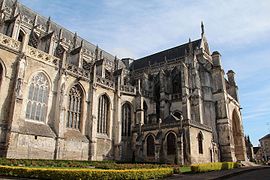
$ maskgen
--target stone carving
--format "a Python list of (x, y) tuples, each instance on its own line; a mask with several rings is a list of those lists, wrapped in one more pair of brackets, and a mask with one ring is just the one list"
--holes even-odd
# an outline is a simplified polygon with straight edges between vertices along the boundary
[(28, 46), (27, 51), (27, 55), (32, 58), (45, 62), (49, 63), (53, 65), (58, 65), (59, 63), (59, 59), (56, 57), (49, 55), (49, 54), (42, 51), (34, 48), (30, 46)]
[(114, 82), (108, 79), (104, 78), (103, 78), (100, 76), (96, 76), (96, 82), (100, 85), (110, 88), (114, 89), (115, 87), (115, 86)]
[(120, 91), (128, 93), (136, 94), (136, 88), (134, 86), (128, 85), (121, 85), (120, 90)]
[(23, 79), (22, 78), (18, 78), (16, 84), (16, 90), (15, 88), (16, 96), (17, 98), (21, 98), (22, 96), (22, 91)]
[(20, 50), (21, 42), (15, 40), (5, 35), (0, 33), (0, 44), (4, 46), (12, 49), (16, 51), (19, 51)]
[(70, 72), (83, 77), (89, 79), (90, 72), (76, 66), (71, 64), (68, 64), (67, 66), (67, 70)]

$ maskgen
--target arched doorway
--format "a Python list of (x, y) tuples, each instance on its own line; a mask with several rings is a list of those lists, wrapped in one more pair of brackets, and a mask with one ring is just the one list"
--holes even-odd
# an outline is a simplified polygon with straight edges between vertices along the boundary
[(169, 133), (167, 136), (167, 155), (175, 155), (176, 153), (176, 138), (174, 134), (173, 133)]
[(235, 109), (234, 111), (233, 111), (232, 120), (232, 126), (233, 136), (234, 148), (236, 160), (240, 161), (238, 160), (244, 161), (245, 159), (245, 153), (243, 137), (242, 133), (242, 129), (239, 116), (238, 115)]
[(155, 154), (155, 150), (154, 137), (151, 135), (150, 134), (147, 138), (147, 142), (146, 140), (147, 144), (147, 156), (149, 157), (153, 157)]

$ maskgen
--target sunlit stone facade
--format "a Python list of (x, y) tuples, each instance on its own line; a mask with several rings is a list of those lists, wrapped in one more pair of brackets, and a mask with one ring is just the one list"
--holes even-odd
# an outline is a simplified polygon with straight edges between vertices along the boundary
[(207, 162), (246, 160), (241, 113), (237, 91), (237, 87), (232, 70), (228, 71), (226, 80), (221, 63), (221, 55), (216, 51), (211, 53), (205, 36), (203, 24), (201, 36), (198, 40), (190, 41), (184, 44), (137, 60), (133, 60), (129, 58), (119, 59), (58, 25), (50, 20), (39, 15), (17, 2), (5, 0), (1, 2), (0, 47), (0, 130), (1, 134), (0, 143), (1, 156), (14, 158), (99, 160), (112, 159), (116, 160), (131, 161), (166, 162), (184, 164)]

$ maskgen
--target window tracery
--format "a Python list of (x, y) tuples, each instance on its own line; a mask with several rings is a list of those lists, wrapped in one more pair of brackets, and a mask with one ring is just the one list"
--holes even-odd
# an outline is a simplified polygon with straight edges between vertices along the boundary
[(78, 84), (72, 87), (69, 92), (69, 101), (67, 113), (67, 126), (68, 128), (79, 129), (80, 127), (81, 121), (82, 103), (82, 91)]
[(129, 136), (127, 137), (131, 136), (131, 108), (129, 104), (127, 103), (125, 103), (122, 107), (122, 136)]
[(97, 132), (103, 134), (108, 134), (108, 130), (107, 125), (108, 127), (109, 113), (109, 100), (107, 96), (106, 95), (102, 95), (99, 99), (98, 110), (98, 119), (97, 128)]
[(48, 102), (49, 90), (48, 80), (46, 76), (42, 73), (38, 73), (38, 74), (34, 76), (31, 80), (28, 96), (26, 112), (26, 118), (28, 119), (40, 121), (45, 121), (46, 119)]

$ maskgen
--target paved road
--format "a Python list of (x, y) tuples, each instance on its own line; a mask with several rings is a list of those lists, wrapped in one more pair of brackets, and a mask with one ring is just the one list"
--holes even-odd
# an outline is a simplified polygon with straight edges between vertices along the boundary
[(268, 169), (253, 170), (255, 171), (246, 172), (242, 174), (238, 175), (228, 178), (226, 179), (229, 180), (240, 180), (238, 179), (243, 180), (270, 180), (270, 168), (266, 168)]

